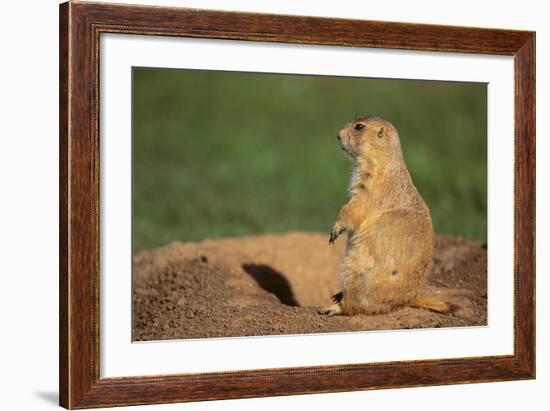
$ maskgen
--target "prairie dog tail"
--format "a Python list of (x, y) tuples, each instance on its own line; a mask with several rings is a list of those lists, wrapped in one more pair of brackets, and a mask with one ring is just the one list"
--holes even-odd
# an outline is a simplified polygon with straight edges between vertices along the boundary
[(418, 296), (409, 301), (408, 305), (413, 307), (427, 309), (435, 312), (442, 313), (449, 313), (451, 310), (451, 306), (447, 302), (434, 298), (422, 296)]

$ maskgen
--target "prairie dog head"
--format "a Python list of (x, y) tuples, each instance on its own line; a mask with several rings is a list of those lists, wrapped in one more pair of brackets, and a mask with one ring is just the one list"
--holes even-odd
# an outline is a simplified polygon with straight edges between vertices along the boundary
[(337, 138), (341, 148), (351, 159), (356, 160), (361, 158), (374, 160), (379, 159), (390, 159), (395, 157), (402, 158), (399, 135), (395, 127), (389, 122), (381, 118), (372, 116), (358, 117), (352, 122), (348, 123), (341, 128), (338, 133)]

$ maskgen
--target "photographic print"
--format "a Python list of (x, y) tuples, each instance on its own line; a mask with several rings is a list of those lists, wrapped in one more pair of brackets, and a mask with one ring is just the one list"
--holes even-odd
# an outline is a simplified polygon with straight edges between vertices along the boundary
[(70, 2), (60, 4), (59, 311), (59, 403), (70, 409), (516, 380), (535, 378), (535, 32), (526, 31), (145, 6)]
[(132, 216), (133, 281), (132, 300), (133, 341), (349, 332), (377, 330), (481, 326), (487, 325), (487, 83), (475, 83), (133, 67), (132, 72)]

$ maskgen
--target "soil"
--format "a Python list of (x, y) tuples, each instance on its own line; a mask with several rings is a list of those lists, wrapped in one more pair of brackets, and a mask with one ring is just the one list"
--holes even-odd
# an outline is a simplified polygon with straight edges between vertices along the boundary
[(172, 243), (166, 246), (137, 254), (133, 263), (133, 340), (155, 340), (333, 332), (390, 329), (477, 326), (487, 324), (487, 254), (485, 245), (456, 237), (437, 236), (433, 269), (425, 287), (425, 294), (438, 297), (451, 303), (455, 309), (449, 314), (441, 314), (417, 308), (403, 307), (386, 314), (329, 317), (317, 314), (315, 307), (329, 305), (331, 296), (339, 291), (339, 271), (345, 242), (341, 240), (334, 246), (328, 246), (328, 235), (296, 232), (286, 234), (212, 240), (196, 243)]

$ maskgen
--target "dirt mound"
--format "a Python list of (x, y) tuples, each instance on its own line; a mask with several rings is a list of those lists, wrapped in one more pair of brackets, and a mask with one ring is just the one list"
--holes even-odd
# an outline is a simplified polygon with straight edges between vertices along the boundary
[(426, 293), (444, 299), (457, 307), (453, 313), (445, 315), (408, 307), (400, 308), (388, 314), (328, 317), (316, 314), (315, 307), (330, 304), (330, 296), (339, 291), (339, 273), (344, 241), (339, 241), (336, 247), (329, 246), (326, 235), (306, 233), (290, 233), (233, 239), (209, 240), (199, 243), (172, 243), (164, 247), (139, 253), (134, 258), (133, 271), (133, 340), (152, 340), (330, 332), (406, 328), (447, 327), (481, 325), (487, 324), (487, 253), (482, 244), (452, 237), (437, 236), (433, 270), (425, 287)]

